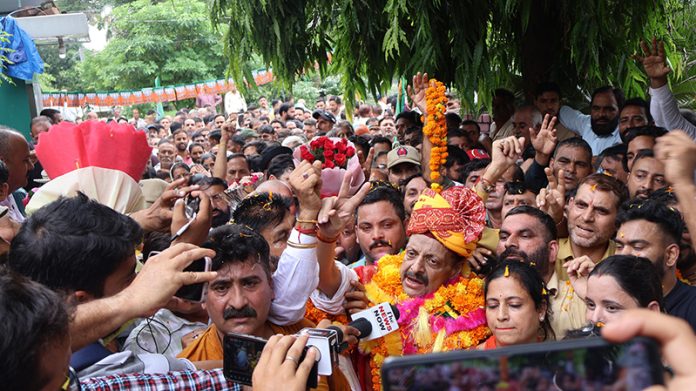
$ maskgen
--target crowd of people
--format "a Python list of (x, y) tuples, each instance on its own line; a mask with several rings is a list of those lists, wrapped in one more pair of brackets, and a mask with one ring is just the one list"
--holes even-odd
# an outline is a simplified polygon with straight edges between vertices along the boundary
[[(97, 168), (76, 166), (74, 172), (51, 179), (55, 159), (44, 158), (47, 144), (61, 142), (54, 135), (66, 126), (59, 110), (47, 109), (31, 121), (31, 139), (9, 128), (0, 128), (0, 254), (1, 367), (7, 389), (242, 389), (223, 374), (223, 337), (232, 332), (269, 340), (253, 374), (253, 389), (303, 389), (317, 352), (313, 348), (300, 360), (307, 337), (295, 337), (303, 328), (340, 326), (346, 343), (331, 376), (320, 376), (318, 389), (380, 390), (382, 364), (387, 357), (467, 349), (489, 349), (570, 338), (588, 324), (616, 343), (639, 334), (657, 338), (674, 373), (668, 385), (689, 387), (696, 376), (696, 254), (689, 232), (696, 232), (696, 123), (691, 112), (681, 112), (666, 82), (669, 70), (661, 43), (643, 44), (643, 66), (650, 83), (650, 101), (625, 97), (613, 86), (598, 87), (589, 98), (589, 115), (563, 104), (563, 93), (554, 82), (539, 83), (532, 101), (520, 105), (512, 91), (494, 90), (491, 116), (461, 118), (459, 101), (423, 74), (412, 77), (406, 111), (396, 112), (396, 98), (383, 98), (373, 105), (360, 102), (350, 114), (339, 96), (322, 97), (313, 102), (259, 99), (247, 106), (237, 91), (230, 97), (210, 97), (170, 117), (132, 111), (129, 119), (117, 108), (107, 119), (89, 111), (80, 126), (95, 139), (113, 137), (115, 129), (128, 129), (152, 149), (134, 165), (145, 169), (136, 179), (118, 170), (124, 162)], [(399, 308), (398, 330), (376, 340), (362, 341), (360, 331), (348, 325), (351, 315), (386, 301)], [(183, 285), (207, 283), (202, 303), (174, 296)], [(103, 193), (98, 170), (117, 170), (118, 187)], [(209, 256), (210, 271), (184, 271), (192, 261)], [(472, 369), (458, 367), (458, 385), (470, 384)], [(475, 375), (490, 383), (488, 373)], [(306, 154), (318, 149), (322, 158)]]

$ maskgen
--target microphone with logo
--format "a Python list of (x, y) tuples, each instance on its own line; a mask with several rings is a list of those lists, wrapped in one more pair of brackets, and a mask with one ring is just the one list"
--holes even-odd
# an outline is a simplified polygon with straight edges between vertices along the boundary
[[(399, 312), (397, 308), (386, 302), (351, 315), (353, 320), (347, 325), (355, 328), (360, 332), (359, 339), (366, 340), (372, 340), (380, 338), (398, 329), (398, 324)], [(302, 330), (297, 334), (310, 336), (306, 346), (313, 346), (319, 350), (318, 371), (319, 375), (331, 375), (333, 371), (333, 366), (337, 364), (338, 360), (338, 354), (349, 345), (343, 341), (344, 336), (341, 328), (337, 326), (331, 326), (325, 329), (307, 328)]]
[[(397, 307), (386, 302), (351, 315), (353, 320), (347, 325), (355, 328), (360, 331), (359, 339), (368, 341), (380, 338), (400, 328), (397, 322), (400, 315)], [(329, 328), (337, 329), (339, 333), (339, 343), (342, 343), (343, 334), (337, 326), (330, 326)]]

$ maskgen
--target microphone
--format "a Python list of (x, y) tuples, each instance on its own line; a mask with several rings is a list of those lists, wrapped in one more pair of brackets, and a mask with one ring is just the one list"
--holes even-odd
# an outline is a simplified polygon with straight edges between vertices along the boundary
[[(400, 315), (397, 307), (391, 304), (385, 302), (352, 315), (353, 320), (346, 325), (356, 328), (360, 332), (359, 339), (370, 340), (377, 339), (398, 329), (399, 327), (397, 321)], [(341, 344), (343, 340), (343, 331), (337, 326), (331, 326), (328, 328), (337, 331), (338, 343)]]

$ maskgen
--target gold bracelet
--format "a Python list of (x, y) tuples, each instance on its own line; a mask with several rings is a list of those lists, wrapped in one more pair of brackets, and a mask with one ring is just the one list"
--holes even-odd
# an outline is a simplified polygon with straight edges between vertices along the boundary
[(287, 244), (288, 246), (299, 249), (310, 249), (318, 247), (316, 243), (308, 244), (302, 244), (293, 242), (289, 240), (288, 239)]
[(318, 224), (318, 220), (315, 219), (311, 220), (307, 220), (299, 219), (300, 218), (296, 219), (296, 222), (299, 223), (314, 224)]

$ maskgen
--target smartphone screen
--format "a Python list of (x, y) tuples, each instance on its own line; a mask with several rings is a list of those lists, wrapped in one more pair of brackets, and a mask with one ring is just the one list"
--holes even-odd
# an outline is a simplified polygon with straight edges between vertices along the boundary
[[(175, 294), (175, 296), (184, 299), (195, 302), (200, 302), (204, 301), (206, 291), (207, 283), (197, 283), (199, 284), (186, 285), (182, 286)], [(191, 271), (192, 272), (200, 272), (209, 271), (212, 265), (212, 260), (207, 257), (194, 260), (189, 266), (184, 269), (185, 272)]]
[[(260, 359), (262, 352), (267, 341), (257, 337), (242, 334), (228, 333), (223, 340), (223, 373), (226, 378), (234, 382), (245, 385), (252, 386), (252, 377), (253, 371)], [(306, 389), (316, 388), (318, 384), (318, 363), (315, 363), (312, 368), (307, 379)], [(299, 362), (303, 361), (308, 350), (306, 346), (302, 354), (299, 358)]]
[(637, 338), (622, 345), (612, 345), (599, 338), (584, 339), (524, 345), (485, 351), (461, 351), (387, 359), (382, 369), (382, 382), (385, 391), (394, 390), (497, 390), (501, 389), (514, 390), (641, 390), (655, 384), (663, 384), (663, 369), (657, 344), (651, 339)]
[(251, 380), (253, 371), (260, 358), (261, 354), (266, 343), (264, 339), (238, 334), (230, 334), (225, 336), (223, 345), (224, 357), (223, 370), (225, 377), (237, 383), (248, 385), (252, 385)]

